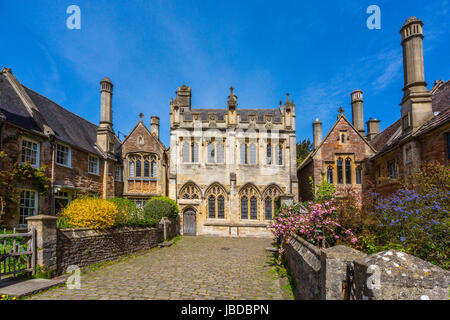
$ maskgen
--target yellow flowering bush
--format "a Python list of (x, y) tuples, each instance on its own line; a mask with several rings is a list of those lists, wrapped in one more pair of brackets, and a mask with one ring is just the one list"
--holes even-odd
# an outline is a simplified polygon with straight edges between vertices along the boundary
[(113, 228), (117, 221), (121, 220), (121, 214), (115, 204), (107, 200), (99, 198), (81, 198), (71, 201), (68, 206), (59, 215), (66, 220), (68, 225), (78, 228), (103, 229)]

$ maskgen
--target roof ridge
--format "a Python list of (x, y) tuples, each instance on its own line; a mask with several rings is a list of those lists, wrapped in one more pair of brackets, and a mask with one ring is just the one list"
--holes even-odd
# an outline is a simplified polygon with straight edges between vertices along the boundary
[(98, 128), (99, 126), (88, 120), (78, 115), (73, 112), (62, 106), (50, 99), (37, 92), (32, 89), (29, 88), (21, 83), (20, 83), (25, 89), (29, 90), (34, 93), (48, 101), (54, 104), (60, 108), (66, 111), (84, 121)]

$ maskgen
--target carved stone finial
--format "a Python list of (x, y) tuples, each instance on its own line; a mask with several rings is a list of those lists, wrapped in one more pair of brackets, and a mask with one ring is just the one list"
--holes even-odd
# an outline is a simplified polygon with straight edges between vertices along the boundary
[(289, 93), (286, 93), (287, 98), (287, 102), (289, 102)]
[(144, 114), (142, 113), (139, 114), (140, 120), (141, 122), (144, 116)]
[(234, 89), (231, 85), (230, 90), (230, 95), (228, 97), (228, 107), (231, 108), (236, 108), (237, 106), (237, 96), (233, 93)]
[(344, 110), (342, 106), (340, 106), (338, 110), (339, 114), (343, 114)]

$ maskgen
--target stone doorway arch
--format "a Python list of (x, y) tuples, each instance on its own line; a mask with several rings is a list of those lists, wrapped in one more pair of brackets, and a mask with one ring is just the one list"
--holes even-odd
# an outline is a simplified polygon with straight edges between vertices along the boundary
[(190, 236), (196, 236), (197, 233), (196, 228), (196, 214), (195, 210), (191, 208), (187, 208), (183, 213), (183, 235)]

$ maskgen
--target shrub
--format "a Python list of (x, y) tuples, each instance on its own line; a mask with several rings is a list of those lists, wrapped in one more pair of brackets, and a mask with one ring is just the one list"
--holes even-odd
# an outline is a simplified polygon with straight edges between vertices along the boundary
[(162, 217), (167, 217), (170, 219), (177, 219), (179, 210), (175, 201), (167, 197), (155, 197), (146, 203), (144, 210), (144, 218), (156, 221), (158, 224)]
[(68, 224), (76, 228), (106, 229), (111, 228), (115, 225), (117, 221), (121, 219), (119, 215), (119, 211), (114, 203), (105, 199), (84, 197), (72, 201), (60, 214), (60, 216), (66, 218)]
[(115, 204), (119, 212), (118, 217), (119, 217), (117, 221), (118, 224), (122, 224), (128, 221), (132, 220), (136, 220), (142, 217), (142, 210), (136, 206), (136, 204), (132, 201), (126, 198), (116, 197), (112, 198), (108, 200)]

